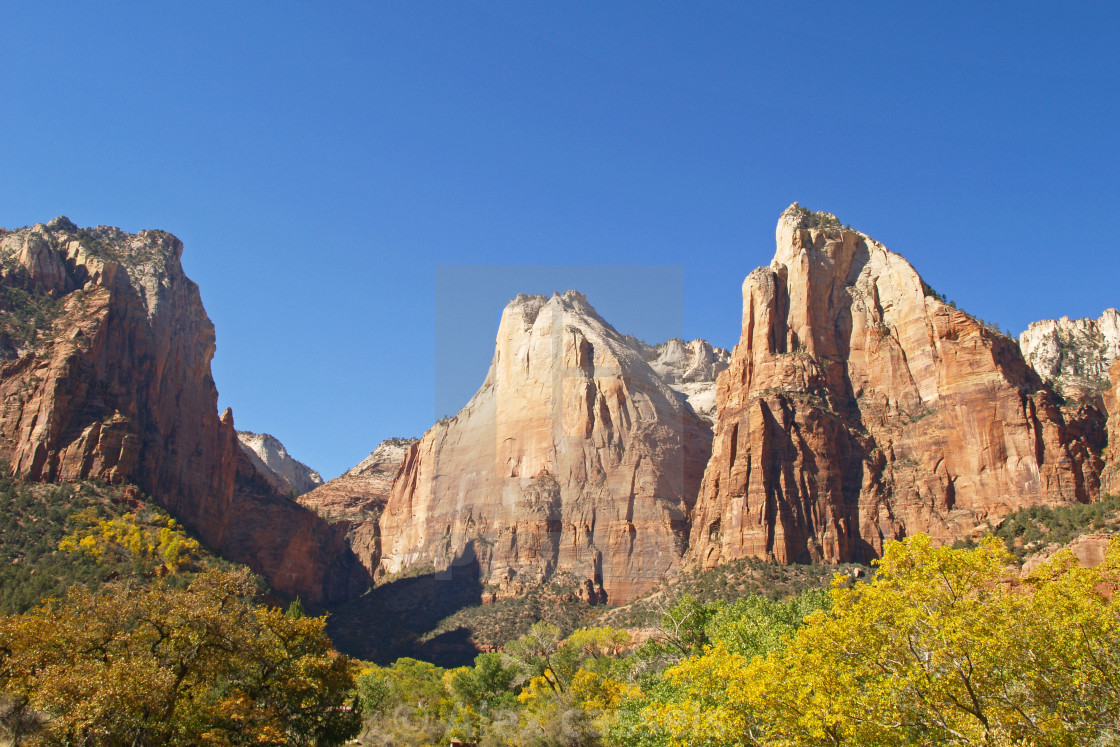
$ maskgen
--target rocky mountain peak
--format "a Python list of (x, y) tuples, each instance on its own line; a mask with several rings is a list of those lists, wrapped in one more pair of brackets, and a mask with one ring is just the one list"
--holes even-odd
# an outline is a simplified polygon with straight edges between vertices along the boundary
[(815, 231), (819, 233), (842, 231), (860, 236), (865, 236), (842, 224), (836, 216), (830, 213), (811, 210), (800, 206), (798, 202), (794, 202), (782, 212), (778, 219), (775, 231), (777, 250), (774, 262), (786, 263), (791, 255), (796, 256), (797, 252), (803, 249), (820, 248), (812, 241), (804, 241), (802, 232)]
[(518, 296), (503, 310), (491, 365), (482, 387), (457, 415), (432, 427), (406, 457), (381, 520), (382, 570), (390, 574), (422, 564), (440, 569), (477, 562), (483, 581), (509, 594), (563, 572), (577, 579), (585, 599), (623, 601), (648, 589), (678, 562), (684, 546), (687, 519), (707, 451), (709, 431), (625, 338), (600, 317), (582, 294), (570, 291), (550, 297)]
[(1068, 399), (1096, 402), (1109, 386), (1109, 368), (1120, 356), (1120, 313), (1115, 309), (1106, 309), (1098, 319), (1085, 318), (1072, 320), (1068, 317), (1052, 320), (1044, 320), (1032, 323), (1019, 335), (1019, 346), (1025, 359), (1042, 379), (1050, 383)]
[[(352, 476), (388, 475), (390, 482), (408, 450), (412, 445), (418, 442), (419, 438), (408, 438), (394, 437), (382, 442), (364, 459), (345, 473)], [(385, 495), (389, 494), (386, 488)]]
[(209, 546), (264, 573), (278, 592), (298, 594), (315, 603), (345, 598), (370, 580), (342, 536), (313, 513), (288, 500), (238, 446), (231, 412), (217, 415), (217, 391), (209, 368), (215, 348), (214, 329), (202, 305), (197, 286), (184, 275), (180, 261), (183, 244), (164, 231), (125, 232), (115, 227), (77, 228), (68, 219), (56, 218), (52, 222), (0, 233), (0, 281), (8, 286), (0, 312), (0, 383), (0, 457), (14, 472), (34, 481), (100, 480), (112, 484), (133, 483), (194, 531)]
[(713, 346), (705, 340), (696, 339), (689, 342), (676, 338), (657, 345), (651, 345), (627, 334), (626, 339), (639, 353), (655, 372), (674, 390), (682, 394), (692, 409), (703, 419), (710, 422), (714, 420), (716, 404), (715, 395), (717, 376), (729, 366), (730, 351)]
[(828, 228), (840, 228), (841, 225), (838, 218), (833, 214), (821, 211), (816, 211), (800, 206), (799, 202), (795, 201), (780, 214), (778, 224), (779, 230), (783, 225), (793, 229)]
[(180, 261), (184, 245), (178, 238), (164, 231), (150, 230), (129, 234), (116, 227), (77, 228), (65, 215), (46, 223), (7, 232), (0, 236), (0, 263), (8, 272), (19, 266), (41, 290), (56, 298), (78, 289), (95, 285), (110, 286), (119, 276), (130, 284), (143, 300), (150, 319), (158, 319), (162, 303), (175, 304), (168, 295), (195, 286), (183, 273)]
[(67, 216), (58, 216), (47, 223), (45, 227), (51, 231), (60, 232), (64, 231), (76, 233), (79, 229)]
[(531, 329), (543, 311), (553, 315), (569, 315), (574, 323), (581, 324), (580, 320), (585, 320), (592, 325), (610, 328), (613, 333), (613, 328), (601, 317), (591, 305), (584, 294), (574, 290), (567, 290), (562, 293), (554, 292), (552, 296), (519, 294), (509, 302), (503, 312), (503, 319), (508, 315), (511, 323), (518, 322), (525, 331)]
[(880, 553), (883, 541), (921, 531), (945, 542), (963, 535), (983, 518), (1034, 503), (1092, 499), (1100, 488), (1099, 412), (1063, 413), (1050, 390), (1029, 370), (1015, 342), (939, 299), (904, 258), (863, 234), (841, 225), (834, 215), (809, 211), (795, 203), (779, 216), (774, 261), (749, 273), (743, 285), (743, 333), (717, 389), (718, 411), (713, 448), (693, 520), (690, 555), (706, 566), (749, 555), (785, 562), (867, 560)]
[(242, 449), (258, 463), (257, 467), (279, 480), (277, 487), (283, 494), (301, 495), (323, 484), (321, 476), (302, 462), (292, 457), (282, 443), (271, 434), (238, 430), (237, 436)]

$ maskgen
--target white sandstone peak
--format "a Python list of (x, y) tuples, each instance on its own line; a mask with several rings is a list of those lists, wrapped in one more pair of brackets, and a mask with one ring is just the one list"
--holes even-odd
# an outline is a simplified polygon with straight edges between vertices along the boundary
[(265, 433), (255, 433), (247, 431), (236, 431), (242, 450), (256, 459), (254, 463), (260, 468), (262, 466), (297, 495), (305, 493), (324, 483), (317, 471), (312, 470), (308, 466), (292, 457), (282, 443), (272, 435)]

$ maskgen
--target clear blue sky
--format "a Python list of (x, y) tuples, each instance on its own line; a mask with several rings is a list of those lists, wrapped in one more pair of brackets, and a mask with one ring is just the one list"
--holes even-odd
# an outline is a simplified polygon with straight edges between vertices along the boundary
[[(218, 330), (214, 378), (239, 427), (276, 434), (298, 456), (331, 477), (357, 462), (384, 437), (422, 433), (437, 414), (437, 310), (437, 267), (460, 265), (648, 265), (681, 267), (673, 322), (639, 313), (650, 305), (635, 283), (607, 284), (588, 297), (617, 327), (650, 340), (679, 334), (730, 347), (739, 337), (741, 279), (772, 256), (776, 216), (792, 201), (832, 212), (908, 257), (933, 286), (975, 314), (1017, 331), (1037, 318), (1096, 315), (1119, 302), (1116, 229), (1120, 219), (1120, 3), (960, 3), (534, 2), (5, 3), (0, 54), (0, 225), (11, 228), (66, 214), (78, 224), (167, 229), (185, 240), (184, 262)], [(491, 301), (462, 336), (483, 351), (463, 364), (464, 400), (484, 376), (502, 300)], [(525, 291), (565, 290), (529, 271)], [(607, 309), (635, 309), (624, 323)]]

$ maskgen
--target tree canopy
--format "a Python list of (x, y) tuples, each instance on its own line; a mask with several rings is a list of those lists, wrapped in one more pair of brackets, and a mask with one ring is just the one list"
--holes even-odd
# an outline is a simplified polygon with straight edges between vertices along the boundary
[(0, 690), (4, 695), (0, 724), (14, 741), (28, 744), (115, 745), (338, 745), (358, 730), (360, 715), (346, 700), (354, 685), (349, 659), (334, 653), (325, 632), (325, 618), (286, 616), (281, 610), (253, 605), (254, 583), (248, 571), (209, 570), (198, 575), (184, 591), (161, 581), (145, 585), (110, 583), (96, 593), (74, 584), (62, 601), (49, 601), (26, 614), (0, 618)]
[[(795, 632), (786, 626), (786, 638), (767, 653), (734, 647), (735, 631), (750, 618), (723, 627), (725, 639), (664, 671), (662, 678), (623, 708), (612, 735), (618, 743), (685, 745), (765, 745), (769, 747), (861, 745), (1056, 745), (1116, 744), (1120, 737), (1120, 600), (1111, 594), (1120, 584), (1120, 543), (1113, 541), (1104, 564), (1092, 569), (1080, 567), (1067, 550), (1025, 578), (1021, 578), (1002, 542), (992, 537), (973, 550), (934, 546), (929, 538), (921, 535), (887, 545), (872, 582), (852, 586), (838, 581), (831, 593), (831, 609), (813, 612)], [(635, 742), (626, 740), (639, 725), (644, 736)]]

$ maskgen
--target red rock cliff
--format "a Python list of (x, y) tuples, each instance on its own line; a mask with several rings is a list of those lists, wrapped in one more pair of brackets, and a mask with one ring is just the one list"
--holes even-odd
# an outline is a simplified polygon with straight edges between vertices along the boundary
[(868, 560), (880, 553), (883, 541), (922, 531), (944, 542), (966, 535), (981, 520), (1030, 504), (1094, 500), (1099, 494), (1102, 418), (1095, 408), (1062, 409), (1050, 389), (1026, 366), (1015, 342), (938, 299), (905, 259), (861, 233), (841, 227), (833, 215), (808, 212), (794, 204), (782, 214), (776, 230), (777, 251), (772, 263), (751, 273), (743, 284), (743, 334), (717, 387), (718, 413), (712, 452), (693, 517), (689, 558), (706, 568), (744, 555), (786, 562)]
[(380, 541), (379, 518), (390, 495), (393, 482), (410, 448), (419, 439), (411, 438), (392, 438), (381, 443), (366, 459), (342, 475), (297, 498), (300, 504), (314, 511), (333, 524), (344, 524), (349, 544), (363, 565), (373, 574), (380, 563)]
[(41, 316), (38, 339), (7, 346), (0, 374), (0, 458), (32, 480), (57, 481), (91, 478), (114, 483), (134, 482), (220, 552), (263, 573), (277, 589), (316, 602), (343, 598), (362, 585), (364, 573), (339, 535), (314, 514), (287, 501), (263, 484), (239, 448), (231, 416), (219, 419), (210, 363), (215, 349), (214, 329), (202, 306), (197, 286), (185, 276), (180, 265), (181, 241), (162, 231), (144, 231), (134, 236), (109, 227), (81, 230), (62, 217), (50, 223), (0, 234), (0, 261), (5, 282), (26, 284), (38, 296), (56, 299), (50, 314)]
[(1116, 359), (1109, 370), (1110, 380), (1110, 388), (1104, 393), (1104, 403), (1108, 413), (1107, 430), (1107, 446), (1106, 453), (1107, 465), (1103, 474), (1103, 489), (1111, 494), (1120, 495), (1120, 359)]
[(646, 363), (639, 352), (601, 318), (580, 294), (570, 291), (560, 296), (519, 296), (503, 311), (493, 361), (483, 386), (462, 411), (432, 428), (407, 454), (381, 518), (382, 570), (387, 573), (427, 566), (437, 570), (478, 559), (483, 581), (507, 595), (565, 573), (575, 577), (586, 599), (623, 603), (648, 590), (678, 564), (687, 538), (687, 519), (708, 454), (710, 432), (683, 400)]

